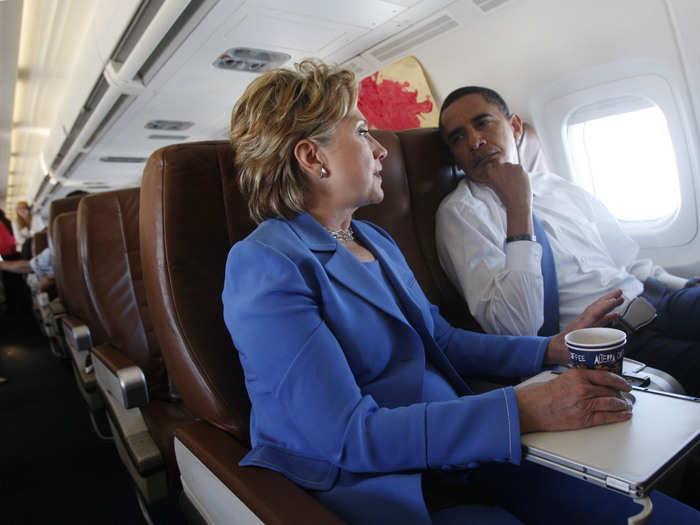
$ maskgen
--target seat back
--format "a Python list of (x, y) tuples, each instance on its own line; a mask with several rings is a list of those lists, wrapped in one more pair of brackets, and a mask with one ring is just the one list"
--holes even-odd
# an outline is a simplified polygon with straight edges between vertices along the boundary
[(548, 172), (549, 168), (541, 146), (541, 143), (537, 134), (533, 127), (527, 123), (523, 123), (523, 133), (518, 146), (520, 161), (525, 170), (530, 173), (537, 172)]
[(470, 314), (465, 302), (447, 278), (439, 263), (435, 243), (435, 214), (442, 199), (453, 190), (461, 176), (457, 171), (436, 127), (395, 132), (373, 130), (372, 134), (387, 148), (388, 154), (383, 163), (383, 178), (384, 200), (379, 204), (359, 209), (356, 216), (374, 222), (389, 232), (396, 241), (428, 299), (439, 307), (441, 312), (453, 325), (473, 330), (481, 329)]
[(158, 342), (151, 325), (143, 283), (139, 243), (139, 188), (131, 188), (85, 196), (78, 207), (77, 219), (80, 242), (79, 253), (88, 291), (97, 315), (105, 329), (111, 344), (138, 365), (145, 374), (151, 399), (169, 399), (168, 381)]
[(52, 240), (53, 232), (53, 224), (57, 216), (65, 212), (76, 211), (79, 203), (82, 198), (82, 194), (81, 196), (77, 196), (53, 200), (50, 204), (47, 228), (47, 235), (48, 245), (53, 251), (53, 238)]
[(47, 230), (45, 229), (37, 233), (36, 232), (32, 238), (31, 245), (31, 256), (34, 257), (40, 253), (46, 248), (48, 247), (48, 243)]
[(76, 317), (82, 321), (89, 327), (92, 342), (95, 346), (105, 343), (107, 338), (104, 328), (97, 315), (89, 295), (79, 258), (77, 230), (77, 211), (60, 213), (54, 218), (53, 237), (54, 254), (53, 261), (57, 290), (64, 307), (69, 314)]
[(384, 198), (381, 203), (360, 208), (354, 216), (359, 219), (367, 220), (385, 229), (397, 243), (425, 293), (432, 301), (437, 302), (439, 294), (430, 271), (425, 262), (422, 248), (416, 236), (412, 192), (407, 173), (408, 169), (403, 152), (402, 138), (404, 132), (373, 130), (372, 134), (387, 150), (387, 156), (382, 162), (382, 186), (384, 193)]
[(186, 405), (193, 414), (232, 434), (244, 443), (248, 443), (248, 422), (250, 406), (238, 357), (224, 323), (221, 296), (227, 253), (234, 242), (244, 237), (254, 228), (243, 199), (233, 181), (233, 153), (229, 144), (223, 140), (169, 146), (153, 152), (145, 168), (141, 188), (143, 205), (140, 212), (142, 261), (147, 295), (154, 326), (169, 373)]

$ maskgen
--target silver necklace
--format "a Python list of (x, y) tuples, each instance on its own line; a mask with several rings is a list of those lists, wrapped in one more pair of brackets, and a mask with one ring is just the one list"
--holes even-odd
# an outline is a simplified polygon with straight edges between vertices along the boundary
[(354, 232), (351, 226), (346, 229), (342, 229), (334, 230), (327, 229), (331, 236), (337, 240), (342, 243), (350, 242), (355, 241)]

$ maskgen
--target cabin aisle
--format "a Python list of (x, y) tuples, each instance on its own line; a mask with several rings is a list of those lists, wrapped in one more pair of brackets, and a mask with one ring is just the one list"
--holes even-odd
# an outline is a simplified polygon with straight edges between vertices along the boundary
[[(8, 382), (0, 385), (0, 524), (141, 524), (145, 522), (139, 510), (132, 483), (112, 443), (100, 441), (93, 431), (85, 402), (80, 395), (68, 360), (59, 360), (51, 354), (46, 338), (41, 334), (33, 318), (0, 316), (0, 376), (8, 378)], [(178, 523), (180, 516), (153, 516), (155, 523)]]

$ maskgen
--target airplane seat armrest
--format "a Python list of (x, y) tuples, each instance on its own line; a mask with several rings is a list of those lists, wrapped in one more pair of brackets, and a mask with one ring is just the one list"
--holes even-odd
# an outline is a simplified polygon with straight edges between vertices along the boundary
[(66, 314), (65, 308), (60, 298), (56, 297), (51, 299), (48, 305), (52, 313), (56, 317), (58, 317)]
[[(249, 450), (229, 434), (204, 421), (200, 421), (177, 429), (175, 433), (176, 447), (182, 446), (219, 480), (234, 496), (264, 523), (268, 525), (293, 525), (310, 524), (339, 525), (345, 523), (324, 507), (306, 491), (279, 473), (272, 470), (256, 467), (241, 467), (237, 464)], [(178, 456), (178, 462), (183, 480), (183, 486), (190, 486), (194, 482), (183, 469)]]
[(48, 307), (51, 301), (48, 294), (49, 293), (43, 292), (37, 294), (37, 302), (39, 306)]
[(70, 315), (67, 315), (61, 318), (64, 336), (70, 346), (80, 352), (90, 351), (92, 344), (91, 335), (89, 327), (81, 320)]
[(109, 343), (92, 348), (93, 362), (99, 385), (111, 394), (115, 399), (120, 401), (125, 409), (146, 406), (149, 402), (149, 397), (146, 379), (142, 370), (126, 356)]

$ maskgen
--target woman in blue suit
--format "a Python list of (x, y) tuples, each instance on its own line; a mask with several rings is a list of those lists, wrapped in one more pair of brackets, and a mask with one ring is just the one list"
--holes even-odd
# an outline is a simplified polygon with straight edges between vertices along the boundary
[[(629, 419), (632, 409), (619, 393), (631, 389), (622, 378), (599, 371), (570, 371), (545, 385), (500, 389), (474, 396), (462, 377), (482, 375), (525, 376), (539, 372), (544, 364), (567, 362), (562, 333), (552, 338), (492, 336), (453, 329), (425, 297), (394, 241), (379, 226), (351, 219), (357, 208), (383, 200), (381, 166), (387, 152), (369, 133), (366, 121), (356, 107), (357, 93), (353, 73), (305, 60), (294, 70), (275, 70), (254, 80), (233, 109), (231, 134), (241, 186), (258, 229), (229, 251), (223, 297), (225, 320), (239, 353), (252, 406), (250, 429), (253, 448), (240, 464), (275, 469), (305, 488), (348, 523), (519, 523), (518, 519), (558, 519), (571, 516), (535, 493), (572, 483), (576, 491), (602, 498), (617, 496), (537, 467), (509, 467), (521, 464), (521, 432), (576, 428)], [(605, 320), (609, 311), (621, 301), (615, 292), (594, 303), (570, 328), (585, 326)], [(438, 502), (429, 495), (444, 496), (443, 488), (459, 495), (456, 501)], [(636, 510), (616, 510), (627, 498), (619, 496), (612, 512), (630, 515)]]

